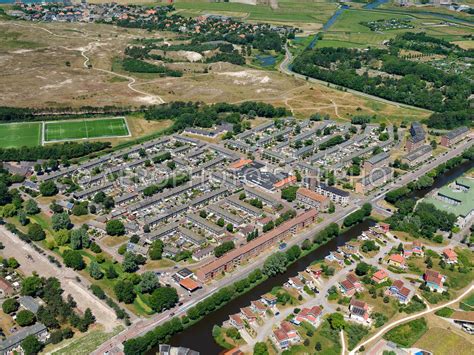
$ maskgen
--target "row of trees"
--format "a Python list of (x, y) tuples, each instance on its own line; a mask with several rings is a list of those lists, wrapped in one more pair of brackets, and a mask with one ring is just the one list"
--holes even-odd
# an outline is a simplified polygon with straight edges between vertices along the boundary
[(366, 217), (370, 216), (370, 215), (372, 211), (372, 205), (369, 203), (365, 203), (361, 208), (354, 212), (350, 214), (344, 219), (343, 224), (345, 227), (349, 227), (355, 224), (357, 224), (363, 221)]
[(285, 108), (277, 108), (269, 104), (251, 101), (240, 104), (217, 103), (212, 105), (196, 102), (172, 102), (167, 104), (151, 107), (145, 114), (145, 118), (149, 120), (157, 120), (174, 119), (172, 131), (178, 131), (187, 127), (191, 127), (195, 126), (209, 128), (216, 124), (224, 122), (237, 123), (242, 122), (242, 117), (230, 114), (235, 113), (242, 115), (246, 115), (251, 118), (258, 116), (262, 117), (273, 118), (286, 116), (288, 113)]
[(85, 142), (83, 143), (67, 142), (66, 143), (32, 147), (10, 148), (6, 149), (4, 148), (0, 148), (0, 161), (32, 161), (52, 159), (58, 160), (65, 159), (70, 159), (82, 157), (111, 147), (110, 142)]

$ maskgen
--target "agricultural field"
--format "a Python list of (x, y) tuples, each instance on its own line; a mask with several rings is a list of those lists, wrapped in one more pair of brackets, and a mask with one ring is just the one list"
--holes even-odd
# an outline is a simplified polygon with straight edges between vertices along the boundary
[(130, 136), (130, 133), (127, 124), (126, 119), (122, 117), (123, 118), (110, 118), (87, 120), (80, 120), (44, 122), (44, 142), (50, 142), (85, 139), (111, 137)]
[[(358, 10), (354, 9), (343, 12), (330, 29), (323, 36), (323, 40), (317, 42), (317, 47), (330, 47), (365, 48), (368, 46), (382, 46), (384, 41), (388, 40), (394, 37), (398, 34), (406, 32), (425, 32), (429, 35), (451, 41), (462, 41), (464, 35), (474, 34), (474, 29), (460, 22), (454, 23), (451, 25), (446, 24), (444, 19), (438, 17), (421, 14), (414, 14), (395, 12), (376, 10), (378, 11)], [(362, 23), (381, 21), (388, 21), (395, 20), (407, 21), (414, 29), (391, 29), (380, 31), (374, 31)]]
[(29, 147), (41, 145), (41, 129), (42, 125), (41, 122), (34, 122), (30, 123), (14, 123), (0, 124), (0, 148), (18, 148), (23, 146), (27, 146)]
[(278, 9), (273, 9), (269, 6), (261, 5), (251, 5), (236, 3), (215, 3), (205, 0), (192, 1), (188, 0), (177, 0), (174, 5), (178, 13), (184, 16), (196, 16), (208, 13), (226, 15), (244, 19), (247, 21), (255, 21), (276, 23), (291, 24), (309, 31), (319, 29), (332, 15), (337, 7), (337, 3), (322, 0), (318, 1), (304, 0), (278, 0)]

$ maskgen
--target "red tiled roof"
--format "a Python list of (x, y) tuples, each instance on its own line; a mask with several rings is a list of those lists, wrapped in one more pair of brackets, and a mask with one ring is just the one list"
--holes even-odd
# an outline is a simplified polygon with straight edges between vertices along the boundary
[(200, 287), (199, 283), (188, 277), (189, 278), (182, 279), (179, 283), (180, 285), (189, 291), (193, 291), (199, 288)]
[(393, 261), (397, 263), (403, 264), (405, 261), (404, 257), (402, 255), (398, 254), (392, 254), (391, 256), (390, 254), (389, 260)]
[(350, 290), (354, 288), (355, 286), (351, 282), (347, 280), (343, 280), (341, 283), (341, 284), (345, 290)]
[(281, 342), (282, 341), (287, 340), (288, 338), (287, 333), (280, 329), (277, 329), (273, 331), (274, 334), (276, 339)]
[(276, 188), (284, 187), (285, 185), (296, 182), (297, 181), (296, 176), (288, 176), (288, 177), (281, 180), (275, 183), (274, 186)]
[(403, 281), (401, 280), (398, 280), (394, 281), (392, 285), (398, 289), (400, 290), (404, 285)]
[(241, 318), (238, 314), (232, 314), (234, 315), (230, 315), (230, 319), (236, 323), (238, 325), (242, 325), (244, 324), (242, 319)]
[(348, 273), (350, 274), (347, 274), (346, 279), (350, 282), (354, 284), (359, 281), (356, 275), (352, 273)]
[(399, 293), (406, 297), (408, 297), (409, 293), (410, 295), (410, 290), (408, 288), (404, 287), (403, 286), (400, 290), (399, 288)]
[(449, 248), (443, 250), (443, 253), (448, 259), (453, 260), (457, 259), (457, 253), (453, 250)]
[(303, 187), (302, 187), (298, 189), (297, 193), (302, 195), (315, 201), (321, 202), (321, 203), (326, 201), (328, 199), (327, 197), (308, 189)]
[(240, 159), (240, 160), (230, 164), (229, 167), (232, 169), (239, 169), (248, 164), (252, 163), (252, 160), (248, 159)]
[(386, 271), (382, 269), (381, 269), (377, 271), (373, 274), (372, 280), (379, 281), (384, 279), (388, 277), (388, 275)]
[(276, 236), (311, 218), (316, 217), (318, 213), (316, 209), (311, 209), (282, 224), (278, 227), (264, 234), (260, 237), (252, 240), (243, 246), (232, 250), (220, 258), (203, 266), (199, 271), (203, 275), (225, 265), (233, 260), (238, 258), (244, 254), (265, 243), (272, 239)]
[(291, 323), (287, 321), (283, 321), (281, 324), (281, 329), (285, 331), (287, 333), (295, 330), (295, 328)]
[(355, 307), (367, 310), (368, 308), (368, 306), (366, 302), (360, 301), (356, 299), (352, 298), (350, 302), (350, 305)]

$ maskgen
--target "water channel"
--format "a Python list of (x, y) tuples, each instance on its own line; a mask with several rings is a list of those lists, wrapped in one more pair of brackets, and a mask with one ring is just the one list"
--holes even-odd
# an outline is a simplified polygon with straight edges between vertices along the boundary
[[(358, 236), (375, 223), (372, 221), (363, 221), (365, 222), (351, 228), (326, 244), (318, 248), (288, 267), (286, 272), (275, 277), (269, 279), (215, 311), (184, 331), (176, 335), (171, 339), (170, 344), (177, 346), (187, 347), (200, 352), (202, 354), (211, 355), (220, 353), (223, 349), (214, 341), (212, 334), (212, 329), (214, 325), (221, 325), (232, 314), (238, 313), (240, 309), (249, 305), (251, 301), (259, 299), (261, 295), (271, 291), (275, 286), (281, 286), (291, 277), (296, 276), (298, 272), (305, 270), (308, 266), (316, 260), (321, 260), (332, 251), (336, 251), (337, 247)], [(439, 176), (431, 187), (413, 192), (412, 197), (421, 198), (433, 190), (437, 189), (455, 179), (474, 167), (474, 161), (467, 161), (462, 164)], [(148, 354), (156, 354), (157, 348), (151, 350)]]

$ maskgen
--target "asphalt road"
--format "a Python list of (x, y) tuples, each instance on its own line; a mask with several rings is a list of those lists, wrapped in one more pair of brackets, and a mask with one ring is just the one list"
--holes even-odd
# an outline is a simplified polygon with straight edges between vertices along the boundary
[[(139, 336), (154, 328), (170, 318), (172, 313), (176, 316), (184, 315), (192, 306), (211, 295), (214, 291), (231, 284), (247, 276), (250, 271), (262, 266), (267, 256), (275, 252), (275, 248), (268, 250), (260, 255), (258, 259), (254, 259), (246, 265), (238, 268), (231, 274), (220, 280), (216, 281), (193, 294), (193, 297), (183, 303), (183, 305), (156, 315), (150, 319), (137, 321), (124, 331), (105, 343), (92, 354), (102, 354), (112, 346), (118, 344), (128, 339)], [(337, 223), (341, 221), (349, 214), (354, 211), (367, 202), (373, 203), (384, 197), (389, 190), (402, 186), (414, 180), (423, 175), (438, 165), (460, 154), (467, 148), (474, 144), (472, 140), (466, 140), (447, 153), (437, 157), (427, 164), (416, 170), (409, 172), (401, 177), (395, 182), (383, 187), (384, 191), (376, 191), (364, 198), (338, 211), (325, 220), (300, 234), (295, 236), (287, 243), (289, 247), (296, 244), (300, 244), (304, 239), (311, 238), (318, 232), (331, 223)]]

